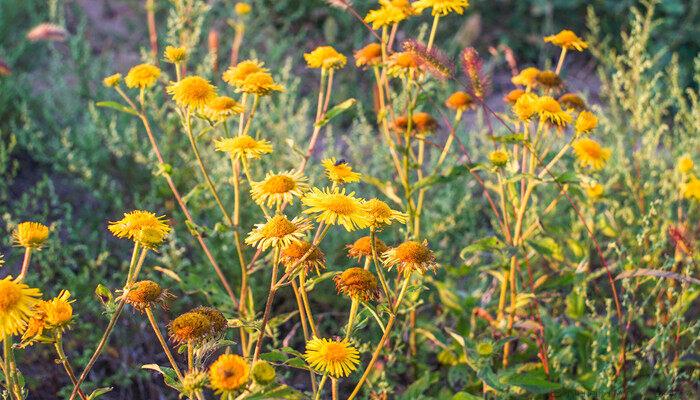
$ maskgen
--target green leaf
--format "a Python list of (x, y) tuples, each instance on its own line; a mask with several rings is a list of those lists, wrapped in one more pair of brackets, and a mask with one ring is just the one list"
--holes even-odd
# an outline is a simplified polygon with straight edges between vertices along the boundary
[(512, 144), (525, 142), (525, 138), (524, 134), (507, 134), (509, 135), (497, 136), (492, 137), (492, 140), (499, 143)]
[(102, 101), (96, 103), (96, 106), (101, 107), (110, 108), (126, 113), (133, 115), (138, 115), (138, 113), (131, 108), (127, 107), (120, 103), (112, 101)]
[(271, 362), (284, 362), (288, 360), (288, 356), (283, 352), (279, 350), (273, 350), (273, 351), (266, 353), (260, 355), (260, 358), (266, 361)]
[(89, 400), (97, 399), (99, 397), (113, 390), (113, 388), (111, 387), (105, 387), (101, 388), (98, 388), (93, 391), (88, 397)]
[(398, 399), (407, 400), (412, 400), (417, 399), (424, 398), (425, 391), (429, 389), (437, 376), (433, 377), (428, 370), (423, 375), (423, 376), (411, 384)]
[(491, 236), (484, 238), (480, 239), (473, 243), (463, 248), (460, 253), (460, 258), (465, 259), (469, 255), (476, 253), (485, 252), (498, 251), (504, 249), (507, 245), (497, 237)]
[(158, 372), (163, 376), (165, 384), (179, 391), (181, 388), (178, 377), (173, 369), (168, 367), (162, 367), (156, 364), (147, 364), (142, 366), (142, 369), (152, 370)]
[(305, 398), (302, 393), (296, 390), (285, 385), (282, 385), (271, 388), (262, 390), (262, 391), (245, 396), (246, 400), (264, 400), (275, 399), (298, 400)]
[(483, 398), (484, 397), (474, 395), (466, 392), (458, 392), (450, 399), (453, 400), (482, 400)]
[(477, 164), (465, 164), (461, 165), (454, 166), (448, 170), (445, 174), (441, 175), (431, 175), (417, 181), (415, 185), (412, 186), (412, 190), (416, 190), (436, 185), (450, 182), (461, 176), (468, 175), (472, 169), (479, 165)]
[(481, 379), (485, 383), (489, 386), (496, 390), (503, 391), (507, 389), (505, 385), (499, 381), (498, 377), (491, 368), (492, 367), (488, 366), (477, 371), (477, 377)]
[(545, 394), (560, 389), (563, 385), (546, 380), (542, 373), (536, 372), (518, 372), (503, 376), (504, 383), (521, 388), (529, 392), (537, 394)]
[(350, 98), (336, 105), (326, 112), (323, 118), (314, 125), (320, 127), (324, 126), (330, 122), (334, 118), (343, 113), (352, 107), (357, 101), (356, 99)]
[(576, 173), (572, 171), (567, 171), (557, 177), (556, 177), (555, 181), (562, 184), (567, 183), (576, 183), (580, 182), (580, 180), (577, 173)]

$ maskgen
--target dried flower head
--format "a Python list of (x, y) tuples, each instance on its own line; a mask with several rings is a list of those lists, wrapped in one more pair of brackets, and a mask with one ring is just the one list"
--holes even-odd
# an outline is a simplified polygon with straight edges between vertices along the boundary
[(210, 335), (214, 338), (222, 336), (228, 326), (228, 322), (226, 318), (223, 313), (212, 307), (201, 306), (194, 308), (191, 312), (199, 313), (209, 320), (211, 328)]
[(566, 93), (559, 97), (558, 101), (563, 107), (567, 109), (571, 109), (579, 111), (585, 110), (587, 108), (584, 100), (579, 96), (575, 94), (571, 93)]
[(243, 108), (241, 104), (235, 100), (227, 96), (218, 96), (211, 99), (204, 108), (203, 113), (210, 120), (217, 122), (222, 122), (227, 120), (230, 118), (243, 112)]
[(217, 394), (224, 394), (231, 393), (243, 387), (248, 382), (250, 370), (248, 363), (243, 357), (233, 354), (223, 354), (210, 366), (209, 373), (209, 377), (211, 386)]
[(377, 43), (371, 43), (366, 46), (356, 52), (355, 52), (354, 56), (357, 67), (368, 67), (375, 66), (381, 63), (382, 57), (381, 46)]
[(9, 65), (2, 59), (0, 59), (0, 76), (8, 76), (12, 74), (12, 71)]
[(300, 241), (296, 242), (292, 242), (283, 249), (280, 255), (280, 260), (285, 267), (287, 272), (291, 271), (292, 268), (302, 268), (309, 272), (313, 270), (319, 271), (325, 268), (326, 259), (324, 254), (318, 246), (312, 246), (312, 244), (306, 241)]
[(236, 159), (246, 158), (247, 159), (256, 159), (264, 154), (268, 154), (272, 152), (272, 145), (267, 140), (257, 140), (248, 135), (243, 135), (232, 138), (224, 138), (220, 139), (215, 142), (215, 147), (217, 151), (225, 152)]
[(602, 147), (599, 143), (592, 139), (583, 137), (575, 141), (572, 146), (575, 154), (581, 167), (589, 167), (595, 170), (599, 170), (604, 167), (611, 155), (611, 149)]
[(161, 72), (159, 68), (150, 64), (140, 64), (131, 68), (124, 79), (126, 85), (130, 88), (138, 88), (143, 89), (151, 87), (157, 82)]
[(326, 175), (328, 179), (337, 184), (343, 184), (357, 182), (360, 180), (361, 174), (353, 171), (351, 166), (344, 160), (337, 160), (334, 158), (329, 158), (322, 161), (322, 165), (325, 169)]
[[(371, 238), (370, 236), (365, 236), (358, 239), (354, 242), (346, 246), (348, 250), (348, 258), (357, 258), (359, 262), (363, 256), (368, 258), (372, 257)], [(376, 251), (378, 256), (381, 256), (389, 247), (381, 240), (375, 237), (375, 245)]]
[(582, 39), (577, 36), (573, 31), (567, 30), (561, 30), (558, 34), (545, 37), (544, 42), (550, 43), (568, 50), (574, 49), (578, 51), (582, 51), (588, 47), (588, 44)]
[(339, 69), (344, 67), (347, 62), (347, 58), (332, 47), (330, 46), (320, 46), (310, 52), (304, 54), (304, 58), (306, 61), (309, 68), (317, 68), (326, 70), (331, 69)]
[(106, 87), (115, 87), (119, 85), (122, 79), (122, 74), (118, 73), (116, 73), (111, 75), (104, 78), (103, 81), (103, 85)]
[(292, 204), (294, 197), (301, 197), (309, 188), (306, 177), (301, 172), (294, 170), (278, 173), (268, 172), (263, 180), (259, 182), (252, 182), (251, 194), (253, 199), (257, 204), (264, 205), (268, 207), (276, 207), (284, 203)]
[(547, 89), (559, 89), (562, 85), (563, 82), (559, 75), (553, 71), (539, 71), (535, 78), (538, 85)]
[(170, 337), (173, 342), (181, 344), (189, 342), (201, 342), (211, 338), (212, 326), (211, 321), (203, 314), (191, 311), (180, 315), (169, 324), (168, 329)]
[(588, 111), (581, 111), (578, 116), (575, 123), (575, 130), (577, 134), (585, 134), (589, 133), (597, 127), (598, 122), (598, 118), (592, 113)]
[(370, 226), (377, 228), (391, 224), (395, 221), (405, 224), (409, 215), (405, 213), (391, 209), (387, 203), (375, 198), (367, 201), (365, 205), (370, 221)]
[(216, 88), (210, 82), (203, 78), (198, 76), (188, 76), (177, 82), (171, 84), (167, 89), (168, 93), (172, 95), (174, 100), (179, 106), (193, 110), (201, 110), (211, 101), (216, 98)]
[(431, 14), (434, 16), (444, 16), (453, 12), (461, 15), (469, 5), (469, 0), (418, 0), (412, 3), (414, 8), (420, 13), (426, 9), (431, 7)]
[(108, 229), (116, 237), (130, 240), (143, 246), (150, 249), (155, 249), (162, 243), (171, 230), (170, 226), (165, 221), (165, 216), (158, 217), (153, 213), (146, 211), (137, 210), (128, 213), (124, 213), (124, 217), (120, 220), (109, 223)]
[(35, 307), (40, 301), (41, 292), (37, 289), (15, 280), (11, 276), (7, 276), (0, 281), (0, 337), (5, 337), (18, 334), (23, 331), (31, 317), (35, 314)]
[(353, 267), (347, 269), (333, 278), (338, 292), (346, 295), (354, 299), (364, 302), (375, 300), (379, 297), (379, 288), (377, 280), (371, 272), (359, 267)]
[(422, 275), (429, 270), (435, 270), (438, 266), (434, 255), (427, 245), (427, 241), (420, 242), (414, 241), (406, 241), (398, 246), (390, 249), (385, 252), (382, 257), (384, 263), (388, 269), (396, 266), (400, 274), (406, 277), (410, 276), (413, 271), (417, 272)]
[(167, 46), (164, 52), (164, 59), (168, 62), (173, 64), (177, 64), (182, 62), (186, 60), (188, 55), (187, 50), (183, 47)]
[(369, 217), (364, 206), (364, 199), (356, 198), (354, 192), (346, 194), (344, 189), (335, 188), (321, 190), (315, 187), (301, 199), (304, 205), (309, 207), (303, 211), (307, 214), (317, 214), (316, 221), (331, 225), (339, 224), (344, 226), (346, 230), (351, 231), (368, 227), (370, 222)]
[(49, 234), (49, 228), (43, 224), (35, 222), (22, 222), (13, 230), (12, 235), (14, 245), (21, 247), (35, 249), (41, 249), (47, 241)]
[(312, 227), (310, 223), (307, 219), (299, 217), (289, 220), (285, 215), (277, 215), (267, 219), (267, 222), (260, 224), (255, 224), (255, 228), (251, 231), (245, 240), (246, 243), (259, 249), (264, 251), (271, 247), (282, 249), (292, 243), (300, 241)]
[(162, 289), (158, 283), (150, 280), (136, 281), (131, 288), (125, 293), (125, 301), (137, 310), (143, 312), (150, 307), (159, 306), (164, 309), (168, 309), (168, 301), (174, 297), (166, 290)]
[(488, 89), (489, 83), (483, 69), (483, 62), (476, 49), (469, 47), (463, 50), (461, 54), (462, 67), (465, 75), (468, 81), (471, 92), (476, 98), (483, 100)]
[(402, 44), (403, 50), (413, 54), (418, 62), (418, 66), (422, 69), (429, 72), (435, 77), (441, 80), (446, 80), (454, 75), (454, 66), (450, 60), (440, 51), (435, 47), (428, 49), (426, 46), (419, 42), (414, 40), (409, 40)]
[(359, 362), (359, 352), (347, 339), (339, 341), (323, 338), (314, 338), (307, 342), (304, 357), (311, 367), (320, 372), (329, 374), (334, 377), (342, 377), (349, 376), (351, 372), (357, 369)]

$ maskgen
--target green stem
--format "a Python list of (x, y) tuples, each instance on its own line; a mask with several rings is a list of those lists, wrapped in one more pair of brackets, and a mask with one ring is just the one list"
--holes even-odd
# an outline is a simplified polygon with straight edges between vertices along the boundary
[[(77, 379), (75, 375), (74, 371), (63, 349), (62, 334), (58, 332), (54, 346), (60, 361), (71, 381), (74, 385), (77, 383)], [(87, 400), (87, 397), (81, 389), (78, 392), (79, 397), (83, 400)]]
[(328, 377), (328, 373), (324, 373), (319, 384), (319, 385), (318, 389), (316, 393), (315, 400), (319, 400), (321, 397), (322, 390), (325, 384)]
[(427, 48), (429, 50), (432, 48), (436, 34), (437, 29), (440, 17), (440, 15), (436, 14), (433, 21), (430, 36), (428, 41)]
[(6, 390), (11, 400), (15, 400), (15, 395), (13, 389), (14, 386), (10, 366), (11, 349), (12, 343), (12, 335), (7, 335), (3, 341), (4, 365), (5, 377), (6, 385)]
[(182, 380), (183, 376), (159, 328), (156, 320), (151, 308), (150, 306), (145, 309), (146, 314), (151, 325), (157, 338), (163, 349), (165, 354), (169, 361), (173, 369), (180, 380)]

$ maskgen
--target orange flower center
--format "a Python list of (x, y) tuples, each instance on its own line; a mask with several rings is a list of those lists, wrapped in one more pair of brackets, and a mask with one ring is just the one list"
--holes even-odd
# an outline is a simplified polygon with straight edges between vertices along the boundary
[(297, 230), (297, 226), (283, 216), (275, 216), (262, 228), (261, 233), (264, 237), (269, 238), (281, 238), (289, 234), (293, 233)]
[(8, 281), (0, 281), (0, 312), (6, 312), (11, 309), (18, 304), (22, 296), (21, 290), (16, 283)]
[(288, 176), (282, 175), (277, 175), (269, 178), (263, 183), (262, 187), (265, 192), (274, 194), (285, 193), (290, 191), (296, 188), (296, 181)]

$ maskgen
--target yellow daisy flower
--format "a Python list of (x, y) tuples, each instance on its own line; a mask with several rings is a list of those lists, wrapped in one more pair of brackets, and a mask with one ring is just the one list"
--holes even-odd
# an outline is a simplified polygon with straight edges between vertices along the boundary
[(31, 288), (26, 284), (13, 280), (11, 276), (7, 276), (0, 281), (0, 337), (4, 338), (11, 335), (16, 335), (23, 331), (29, 320), (35, 313), (35, 307), (40, 301), (41, 292), (35, 288)]
[(513, 105), (514, 105), (519, 98), (525, 93), (525, 91), (521, 89), (515, 89), (513, 90), (512, 90), (504, 96), (503, 100), (507, 103)]
[(397, 265), (398, 272), (406, 277), (410, 276), (413, 271), (417, 272), (422, 275), (429, 270), (435, 270), (438, 266), (434, 255), (427, 245), (427, 241), (420, 242), (414, 241), (408, 241), (386, 251), (382, 256), (383, 261), (388, 270)]
[(694, 162), (690, 156), (688, 155), (682, 155), (678, 160), (677, 166), (678, 170), (682, 173), (687, 173), (691, 172), (694, 168)]
[(574, 126), (577, 134), (585, 134), (589, 133), (597, 127), (598, 122), (598, 118), (592, 113), (588, 111), (581, 111), (578, 116)]
[(553, 98), (549, 96), (541, 96), (536, 103), (536, 108), (541, 120), (545, 120), (558, 125), (563, 126), (570, 123), (572, 120), (572, 116), (561, 108), (560, 104)]
[(538, 104), (539, 100), (538, 96), (532, 93), (524, 93), (519, 96), (517, 100), (513, 106), (513, 111), (520, 120), (524, 122), (529, 121), (531, 117), (537, 113), (538, 109)]
[(343, 160), (338, 161), (334, 158), (329, 158), (322, 161), (322, 166), (325, 168), (328, 179), (338, 184), (342, 184), (354, 182), (358, 182), (360, 180), (361, 174), (352, 171), (352, 167), (348, 163)]
[(551, 43), (557, 46), (564, 48), (568, 50), (574, 49), (578, 51), (582, 51), (588, 47), (588, 44), (582, 39), (577, 36), (573, 31), (569, 30), (561, 30), (558, 34), (545, 37), (543, 42)]
[(167, 46), (164, 52), (164, 57), (166, 61), (170, 63), (175, 64), (185, 61), (187, 58), (187, 52), (185, 48), (181, 47)]
[(509, 156), (507, 152), (503, 150), (496, 150), (489, 153), (488, 158), (491, 163), (492, 164), (497, 167), (501, 167), (505, 166), (508, 162)]
[(409, 216), (405, 213), (391, 209), (388, 204), (376, 198), (369, 200), (364, 204), (370, 221), (370, 225), (374, 227), (379, 227), (392, 224), (393, 221), (405, 224)]
[(211, 387), (219, 394), (232, 392), (242, 387), (248, 382), (250, 369), (248, 363), (243, 357), (233, 354), (223, 354), (210, 366), (209, 373)]
[(128, 88), (138, 88), (143, 89), (148, 88), (154, 85), (159, 77), (161, 72), (159, 68), (150, 64), (140, 64), (131, 68), (124, 80)]
[(581, 138), (574, 142), (573, 147), (572, 145), (575, 154), (581, 167), (589, 167), (595, 170), (599, 170), (603, 168), (611, 155), (611, 149), (602, 147), (598, 142), (589, 138)]
[(379, 29), (385, 26), (390, 26), (406, 19), (410, 16), (417, 13), (408, 0), (379, 0), (380, 8), (375, 10), (370, 10), (363, 20), (367, 23), (371, 24), (373, 29)]
[(103, 79), (103, 85), (106, 87), (114, 87), (118, 86), (122, 79), (122, 74), (118, 73), (115, 73), (115, 74), (108, 76)]
[(700, 201), (700, 180), (694, 177), (692, 177), (683, 187), (683, 196), (688, 199), (693, 199), (696, 201)]
[(534, 67), (528, 67), (519, 72), (518, 75), (512, 77), (511, 82), (516, 85), (520, 85), (524, 86), (528, 88), (533, 88), (537, 83), (537, 77), (540, 72), (540, 70)]
[(243, 108), (241, 104), (235, 100), (227, 96), (218, 96), (209, 101), (204, 108), (204, 115), (212, 121), (221, 122), (228, 120), (231, 116), (237, 115), (243, 112)]
[(406, 77), (413, 73), (418, 72), (419, 61), (415, 54), (411, 52), (395, 52), (388, 58), (388, 72), (391, 77)]
[(12, 235), (13, 241), (16, 246), (34, 249), (40, 249), (44, 245), (48, 238), (49, 234), (49, 228), (45, 225), (35, 222), (22, 222), (13, 230)]
[(456, 91), (449, 96), (445, 102), (445, 106), (450, 109), (457, 111), (465, 111), (469, 108), (474, 104), (473, 100), (471, 96), (465, 92), (461, 91)]
[(248, 14), (252, 11), (252, 7), (250, 4), (243, 2), (239, 2), (235, 4), (234, 9), (235, 13), (240, 16), (246, 15)]
[(217, 151), (226, 152), (236, 159), (244, 158), (249, 159), (256, 159), (264, 154), (268, 154), (272, 152), (272, 145), (267, 140), (256, 140), (252, 137), (248, 135), (242, 135), (231, 138), (224, 138), (220, 139), (215, 142), (215, 147)]
[(265, 204), (268, 207), (275, 207), (284, 203), (288, 203), (292, 204), (294, 197), (301, 197), (309, 188), (306, 177), (300, 172), (293, 170), (276, 174), (271, 172), (267, 173), (264, 180), (252, 183), (251, 193), (253, 199), (256, 203), (261, 205)]
[(357, 67), (366, 67), (378, 65), (381, 61), (381, 46), (377, 43), (371, 43), (354, 53), (355, 62)]
[(173, 96), (173, 100), (180, 106), (194, 110), (200, 110), (206, 106), (209, 102), (216, 98), (216, 88), (205, 79), (198, 76), (189, 76), (168, 86), (167, 91)]
[(347, 62), (347, 58), (338, 52), (331, 46), (320, 46), (309, 53), (305, 53), (304, 58), (306, 61), (309, 68), (332, 69), (339, 69), (344, 67)]
[(124, 213), (124, 217), (120, 220), (109, 223), (108, 229), (116, 237), (130, 240), (150, 249), (154, 249), (164, 242), (166, 236), (170, 233), (171, 228), (165, 221), (165, 216), (158, 217), (154, 213), (146, 211), (137, 210), (128, 213)]
[(277, 248), (284, 248), (292, 243), (301, 241), (305, 235), (312, 227), (310, 222), (306, 218), (296, 217), (290, 221), (285, 215), (276, 215), (267, 219), (266, 223), (255, 224), (255, 228), (251, 231), (245, 240), (246, 243), (263, 251), (267, 250), (271, 246)]
[(262, 66), (265, 64), (257, 60), (245, 60), (240, 62), (235, 66), (229, 67), (223, 74), (222, 79), (230, 85), (237, 88), (241, 88), (247, 77), (252, 74), (262, 72), (270, 72)]
[(453, 12), (461, 15), (469, 5), (468, 0), (418, 0), (413, 3), (413, 6), (419, 13), (428, 8), (432, 8), (432, 15), (444, 16)]
[(357, 299), (364, 302), (375, 300), (379, 297), (379, 288), (377, 280), (371, 272), (359, 267), (352, 267), (335, 276), (334, 279), (338, 293), (342, 293), (353, 299)]
[(44, 314), (46, 322), (53, 327), (64, 327), (70, 322), (73, 316), (73, 309), (71, 304), (75, 300), (69, 300), (71, 295), (69, 291), (63, 289), (56, 298), (41, 303), (40, 307)]
[(602, 185), (596, 182), (590, 182), (582, 185), (587, 195), (590, 199), (594, 201), (600, 198), (604, 194), (604, 189)]
[(236, 91), (255, 95), (264, 96), (274, 92), (284, 92), (285, 90), (284, 86), (276, 83), (270, 74), (266, 72), (255, 72), (247, 76)]
[(314, 338), (307, 342), (304, 357), (310, 366), (321, 373), (327, 373), (335, 378), (349, 376), (351, 372), (355, 371), (359, 362), (359, 353), (357, 349), (349, 343), (347, 339), (339, 341), (323, 338)]
[(309, 214), (318, 214), (316, 221), (332, 225), (339, 224), (344, 226), (346, 230), (351, 231), (368, 227), (370, 223), (370, 218), (364, 206), (364, 200), (354, 196), (354, 192), (346, 194), (344, 189), (337, 189), (339, 188), (321, 190), (317, 188), (314, 188), (301, 199), (304, 205), (309, 207), (303, 212)]

